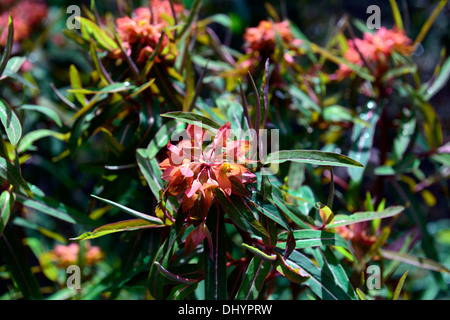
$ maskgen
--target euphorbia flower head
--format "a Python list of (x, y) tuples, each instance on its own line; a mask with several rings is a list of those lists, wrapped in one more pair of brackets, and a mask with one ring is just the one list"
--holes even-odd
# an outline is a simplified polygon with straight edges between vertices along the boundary
[[(387, 61), (394, 51), (406, 55), (412, 54), (413, 50), (412, 41), (405, 34), (404, 30), (392, 29), (390, 30), (383, 27), (374, 33), (364, 33), (362, 39), (347, 40), (348, 48), (343, 57), (349, 62), (362, 67), (364, 63), (363, 58), (369, 63), (377, 67), (377, 74), (381, 75), (387, 68)], [(350, 74), (351, 74), (351, 69), (342, 63), (337, 73), (338, 78), (342, 78)]]
[(276, 23), (268, 21), (262, 20), (257, 27), (249, 28), (246, 31), (244, 35), (244, 40), (246, 41), (245, 46), (248, 52), (261, 51), (273, 51), (275, 46), (277, 33), (278, 33), (282, 41), (290, 46), (291, 45), (299, 45), (303, 42), (299, 39), (295, 39), (291, 32), (289, 25), (289, 21), (286, 20), (281, 22)]
[[(168, 19), (172, 17), (172, 12), (169, 0), (151, 0), (149, 7), (142, 7), (135, 9), (131, 17), (123, 17), (116, 19), (117, 31), (125, 49), (131, 54), (134, 45), (139, 50), (138, 55), (137, 62), (142, 62), (153, 53), (162, 35), (164, 28), (169, 26)], [(169, 42), (169, 38), (167, 34), (162, 38), (161, 49), (166, 48)], [(184, 8), (184, 7), (178, 3), (173, 6), (175, 15), (179, 14)], [(155, 62), (161, 62), (161, 57), (157, 56)]]
[[(56, 245), (54, 249), (50, 253), (50, 258), (57, 263), (58, 266), (65, 268), (71, 265), (76, 264), (78, 260), (79, 250), (79, 243), (72, 243), (68, 245)], [(86, 246), (85, 261), (86, 265), (92, 265), (103, 259), (104, 255), (100, 248), (96, 246), (92, 246), (88, 243), (87, 248)]]
[(200, 127), (192, 124), (188, 125), (186, 133), (188, 138), (181, 141), (176, 145), (168, 143), (168, 157), (159, 165), (164, 172), (161, 178), (168, 182), (165, 192), (169, 195), (176, 196), (182, 195), (182, 210), (189, 213), (189, 217), (194, 225), (197, 225), (205, 220), (209, 208), (215, 196), (214, 192), (222, 192), (227, 195), (235, 194), (245, 196), (250, 195), (244, 184), (254, 182), (256, 176), (243, 165), (249, 162), (246, 155), (250, 149), (250, 141), (240, 140), (230, 140), (231, 130), (230, 123), (226, 123), (218, 131), (211, 144), (204, 148), (202, 148), (208, 133)]

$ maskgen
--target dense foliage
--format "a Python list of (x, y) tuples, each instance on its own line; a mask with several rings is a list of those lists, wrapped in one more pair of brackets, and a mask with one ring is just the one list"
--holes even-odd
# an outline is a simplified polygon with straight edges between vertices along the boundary
[(424, 76), (417, 58), (436, 19), (446, 13), (447, 0), (434, 3), (416, 29), (406, 27), (405, 8), (390, 0), (390, 10), (382, 8), (393, 21), (373, 30), (363, 21), (346, 15), (330, 21), (326, 37), (314, 38), (287, 17), (287, 7), (257, 4), (267, 18), (245, 29), (236, 13), (212, 11), (213, 1), (182, 1), (172, 0), (89, 2), (80, 6), (63, 6), (39, 0), (13, 0), (0, 3), (0, 122), (0, 175), (3, 181), (0, 197), (0, 299), (191, 299), (281, 300), (312, 299), (336, 300), (395, 299), (433, 299), (449, 297), (450, 231), (448, 185), (450, 150), (448, 136), (433, 105), (433, 98), (443, 91), (450, 75), (450, 61), (443, 47), (430, 76)]

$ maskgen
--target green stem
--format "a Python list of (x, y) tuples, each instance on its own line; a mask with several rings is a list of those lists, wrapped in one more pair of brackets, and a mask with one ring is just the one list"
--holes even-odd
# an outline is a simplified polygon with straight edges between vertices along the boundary
[(226, 291), (226, 264), (225, 231), (224, 216), (223, 212), (218, 204), (216, 204), (216, 212), (210, 211), (207, 218), (206, 224), (211, 234), (212, 240), (212, 248), (210, 248), (207, 239), (204, 240), (205, 253), (205, 268), (204, 272), (205, 276), (205, 299), (210, 300), (225, 300), (227, 296)]

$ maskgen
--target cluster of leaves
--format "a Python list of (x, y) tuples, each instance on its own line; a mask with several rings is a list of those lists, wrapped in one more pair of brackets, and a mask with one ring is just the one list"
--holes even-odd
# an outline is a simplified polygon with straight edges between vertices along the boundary
[[(0, 276), (10, 280), (4, 298), (67, 299), (129, 298), (166, 299), (398, 299), (405, 283), (404, 298), (414, 296), (421, 269), (429, 270), (426, 280), (431, 284), (424, 297), (448, 296), (448, 270), (438, 248), (448, 242), (448, 225), (428, 222), (426, 212), (439, 201), (429, 188), (448, 196), (449, 146), (444, 144), (439, 118), (429, 100), (444, 87), (450, 75), (450, 61), (443, 50), (433, 78), (422, 84), (417, 66), (411, 58), (398, 52), (389, 57), (389, 69), (380, 75), (369, 61), (359, 66), (346, 60), (347, 36), (356, 37), (348, 18), (340, 21), (325, 46), (317, 45), (292, 23), (287, 24), (298, 45), (293, 49), (277, 31), (271, 50), (242, 53), (223, 44), (213, 27), (230, 28), (230, 18), (223, 13), (201, 18), (202, 0), (194, 0), (188, 8), (171, 0), (148, 2), (152, 21), (161, 5), (169, 9), (162, 13), (156, 32), (148, 20), (149, 28), (159, 35), (152, 44), (131, 41), (120, 32), (138, 32), (146, 23), (127, 21), (129, 29), (119, 30), (117, 17), (137, 16), (128, 2), (114, 15), (110, 11), (101, 17), (94, 0), (77, 20), (81, 30), (64, 30), (65, 39), (55, 55), (73, 50), (84, 55), (64, 71), (64, 77), (48, 84), (46, 66), (37, 66), (35, 71), (21, 71), (26, 56), (12, 55), (14, 27), (10, 16), (7, 39), (0, 64), (0, 117), (4, 128), (0, 148), (0, 175), (4, 181), (0, 201)], [(189, 224), (179, 196), (162, 197), (166, 186), (159, 164), (164, 160), (171, 137), (193, 123), (215, 135), (226, 122), (235, 130), (270, 129), (279, 131), (279, 147), (253, 168), (257, 182), (246, 185), (248, 196), (228, 194), (217, 188), (204, 224)], [(66, 270), (58, 268), (51, 255), (54, 245), (70, 241), (79, 244), (77, 264), (83, 271), (81, 291), (65, 287)], [(89, 241), (103, 250), (104, 260), (88, 266), (85, 256)], [(380, 266), (380, 287), (367, 286), (368, 266)], [(446, 1), (441, 1), (413, 43), (420, 43)], [(396, 29), (404, 29), (396, 2), (391, 0)], [(343, 64), (352, 74), (337, 81), (332, 75)], [(266, 6), (273, 22), (282, 22), (273, 7)], [(357, 20), (361, 32), (374, 33)], [(277, 167), (271, 175), (264, 174)]]

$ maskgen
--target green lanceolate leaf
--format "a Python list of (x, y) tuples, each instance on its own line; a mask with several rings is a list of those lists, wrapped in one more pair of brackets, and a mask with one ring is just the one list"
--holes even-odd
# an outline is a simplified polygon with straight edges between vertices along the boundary
[(105, 94), (116, 93), (136, 89), (136, 87), (127, 82), (122, 82), (124, 83), (113, 83), (102, 88), (98, 89), (86, 89), (88, 88), (70, 89), (66, 91), (76, 94)]
[(343, 155), (335, 153), (321, 151), (309, 150), (284, 150), (275, 152), (269, 154), (267, 158), (266, 163), (275, 164), (290, 161), (302, 163), (306, 163), (314, 165), (335, 166), (354, 167), (358, 167), (360, 168), (364, 166), (358, 162)]
[(240, 197), (234, 197), (232, 194), (228, 199), (220, 190), (216, 192), (216, 198), (226, 213), (235, 224), (240, 228), (245, 231), (261, 236), (268, 237), (268, 233), (260, 223), (255, 217), (253, 213)]
[(158, 224), (140, 219), (130, 219), (132, 220), (127, 220), (109, 224), (100, 227), (91, 232), (87, 232), (75, 238), (71, 238), (70, 240), (77, 241), (92, 239), (96, 238), (113, 233), (129, 231), (134, 231), (144, 229), (153, 228), (164, 227), (164, 225)]
[(63, 126), (61, 119), (57, 112), (50, 108), (50, 107), (38, 105), (25, 104), (17, 108), (20, 110), (26, 110), (35, 111), (41, 113), (45, 115), (54, 121), (59, 127)]
[(408, 274), (409, 270), (407, 270), (400, 279), (398, 284), (394, 292), (393, 300), (398, 300), (405, 281)]
[[(368, 123), (358, 123), (353, 126), (352, 135), (351, 137), (352, 145), (351, 149), (348, 156), (356, 160), (364, 166), (368, 165), (371, 150), (375, 133), (375, 129), (382, 111), (382, 106), (380, 105), (376, 106), (374, 102), (370, 101), (366, 105), (367, 110), (360, 115), (360, 119)], [(353, 167), (348, 169), (349, 174), (352, 179), (359, 182), (363, 177), (364, 169)]]
[[(302, 249), (311, 247), (330, 246), (338, 246), (344, 248), (352, 254), (353, 254), (348, 245), (345, 239), (335, 233), (319, 230), (295, 230), (293, 233), (294, 240), (295, 238), (296, 249)], [(285, 232), (279, 235), (279, 240), (282, 241), (277, 244), (277, 248), (286, 249), (286, 244), (287, 238), (288, 234)]]
[[(357, 300), (357, 295), (351, 283), (347, 274), (339, 260), (336, 257), (333, 251), (329, 247), (323, 248), (316, 248), (312, 249), (317, 265), (321, 269), (323, 274), (327, 274), (330, 278), (334, 279), (335, 283), (348, 295), (351, 300)], [(356, 261), (355, 257), (353, 256), (353, 261)]]
[(194, 280), (176, 275), (170, 272), (163, 267), (159, 262), (155, 261), (154, 263), (157, 267), (160, 272), (167, 278), (175, 282), (183, 284), (193, 284), (197, 282), (198, 281)]
[(9, 272), (14, 280), (14, 284), (19, 289), (22, 294), (24, 299), (33, 299), (38, 300), (43, 299), (37, 279), (32, 272), (22, 244), (16, 237), (17, 236), (9, 227), (4, 230), (4, 234), (0, 236), (0, 252), (3, 260), (7, 266)]
[(450, 77), (450, 58), (447, 58), (443, 65), (439, 74), (436, 79), (434, 79), (433, 83), (427, 88), (422, 88), (420, 89), (426, 90), (424, 96), (427, 101), (428, 101), (438, 92), (444, 87)]
[(163, 221), (161, 219), (142, 213), (110, 200), (99, 197), (95, 195), (90, 195), (95, 198), (111, 205), (123, 211), (124, 212), (136, 217), (137, 218), (159, 225), (164, 225)]
[(353, 214), (349, 215), (336, 215), (334, 218), (334, 222), (326, 226), (327, 229), (335, 228), (336, 227), (343, 226), (356, 223), (378, 219), (391, 217), (403, 212), (405, 208), (402, 206), (392, 206), (382, 211), (376, 212), (357, 212)]
[[(72, 88), (75, 89), (82, 89), (82, 83), (79, 71), (78, 70), (75, 66), (76, 65), (71, 65), (69, 71), (70, 80)], [(79, 101), (81, 105), (85, 105), (86, 101), (86, 99), (83, 93), (75, 93), (75, 98)]]
[(236, 300), (256, 300), (260, 293), (264, 283), (265, 279), (269, 273), (271, 268), (271, 262), (265, 261), (258, 257), (254, 257), (250, 262), (248, 266), (245, 274), (238, 291), (236, 295)]
[(173, 133), (183, 129), (187, 126), (183, 123), (179, 123), (175, 121), (171, 121), (161, 127), (155, 135), (147, 147), (146, 151), (147, 153), (147, 158), (150, 159), (154, 158), (161, 149), (161, 148), (165, 147), (170, 140)]
[(310, 277), (309, 275), (296, 265), (291, 262), (292, 261), (286, 260), (279, 254), (278, 255), (278, 259), (275, 263), (274, 265), (276, 266), (277, 271), (294, 283), (302, 283), (309, 279)]
[(356, 292), (358, 296), (359, 299), (362, 300), (367, 300), (367, 298), (363, 291), (361, 289), (357, 288), (356, 287)]
[(113, 51), (119, 48), (115, 41), (105, 32), (97, 25), (92, 21), (88, 20), (87, 18), (81, 17), (76, 17), (79, 21), (81, 25), (81, 28), (85, 30), (91, 37), (95, 38), (100, 45), (105, 49), (110, 50), (108, 51)]
[(8, 181), (18, 191), (29, 196), (32, 199), (33, 195), (28, 185), (22, 177), (19, 171), (8, 161), (4, 158), (0, 156), (0, 177)]
[(421, 268), (433, 271), (446, 273), (450, 273), (450, 269), (438, 262), (428, 258), (419, 257), (406, 253), (395, 252), (390, 250), (380, 249), (381, 254), (385, 259), (398, 261), (402, 262)]
[(53, 130), (43, 129), (39, 129), (32, 131), (23, 136), (23, 137), (20, 141), (17, 149), (19, 153), (21, 153), (27, 151), (27, 149), (31, 147), (35, 141), (39, 140), (46, 137), (53, 137), (60, 140), (64, 141), (65, 139), (65, 135), (54, 131)]
[(19, 141), (21, 137), (22, 133), (22, 126), (17, 116), (9, 105), (4, 101), (0, 98), (0, 118), (4, 128), (11, 143), (11, 144), (16, 145)]
[(169, 112), (162, 114), (160, 116), (177, 119), (176, 120), (190, 124), (195, 124), (213, 132), (216, 132), (221, 126), (221, 125), (207, 117), (191, 112), (181, 112), (175, 111), (177, 112)]
[[(321, 268), (317, 267), (309, 258), (295, 249), (286, 260), (288, 261), (297, 268), (300, 268), (311, 277), (303, 283), (310, 287), (313, 292), (321, 299), (326, 300), (351, 300), (352, 298), (346, 291), (342, 289), (340, 285), (336, 283), (336, 280), (328, 273), (323, 273)], [(276, 250), (282, 253), (281, 248)]]
[(285, 217), (278, 209), (275, 205), (269, 202), (263, 201), (255, 201), (257, 202), (252, 202), (253, 207), (257, 210), (257, 213), (261, 213), (270, 219), (274, 221), (290, 232), (292, 232), (292, 230), (286, 218)]
[(0, 236), (1, 236), (7, 224), (10, 217), (12, 207), (14, 203), (14, 199), (9, 191), (6, 190), (1, 193), (0, 198)]
[(8, 24), (8, 29), (7, 40), (5, 46), (5, 48), (0, 61), (0, 78), (3, 74), (3, 70), (4, 71), (7, 65), (10, 56), (13, 43), (14, 33), (13, 20), (11, 15), (9, 15)]
[(66, 222), (73, 224), (81, 224), (86, 226), (95, 227), (99, 226), (99, 222), (95, 221), (91, 219), (86, 215), (82, 213), (77, 210), (66, 205), (53, 199), (42, 196), (35, 194), (33, 199), (30, 199), (20, 194), (16, 194), (16, 198), (17, 202), (22, 203), (26, 207), (37, 211), (53, 217)]

